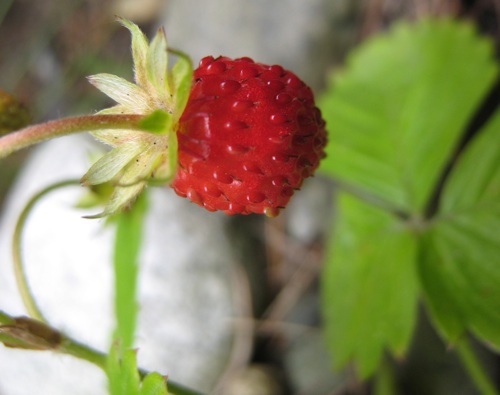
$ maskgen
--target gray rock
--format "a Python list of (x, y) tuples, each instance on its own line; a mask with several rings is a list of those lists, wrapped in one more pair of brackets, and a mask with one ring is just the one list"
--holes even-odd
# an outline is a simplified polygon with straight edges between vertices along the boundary
[[(169, 188), (155, 188), (150, 191), (150, 210), (146, 220), (143, 248), (140, 258), (139, 302), (140, 310), (137, 343), (139, 364), (146, 369), (155, 370), (189, 386), (206, 391), (214, 387), (227, 366), (234, 336), (231, 318), (242, 313), (237, 296), (237, 265), (225, 228), (226, 216), (209, 213), (177, 196)], [(79, 187), (71, 187), (53, 193), (42, 200), (29, 218), (24, 239), (24, 252), (29, 280), (42, 310), (53, 325), (78, 339), (103, 350), (108, 350), (113, 325), (112, 296), (111, 250), (113, 235), (112, 226), (104, 226), (103, 220), (82, 219), (81, 215), (90, 214), (72, 207), (82, 193)], [(83, 135), (50, 142), (36, 151), (11, 193), (4, 210), (0, 230), (0, 308), (14, 315), (25, 314), (16, 291), (10, 262), (9, 245), (15, 220), (21, 208), (33, 193), (55, 181), (80, 177), (85, 171), (88, 154), (95, 149)], [(31, 352), (2, 348), (0, 352), (0, 390), (10, 395), (39, 394), (105, 394), (105, 379), (98, 369), (67, 357), (44, 352)]]

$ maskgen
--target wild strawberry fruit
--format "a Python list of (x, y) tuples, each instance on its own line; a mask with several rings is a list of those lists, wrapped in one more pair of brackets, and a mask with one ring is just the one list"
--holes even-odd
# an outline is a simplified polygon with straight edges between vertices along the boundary
[(300, 188), (303, 180), (314, 172), (323, 156), (326, 142), (325, 124), (319, 110), (315, 107), (312, 91), (297, 76), (279, 66), (269, 66), (254, 62), (248, 58), (235, 59), (207, 57), (201, 60), (199, 67), (193, 72), (189, 59), (181, 53), (173, 51), (178, 59), (172, 67), (168, 67), (168, 50), (165, 32), (161, 28), (150, 44), (137, 26), (123, 19), (118, 20), (131, 31), (135, 78), (135, 84), (113, 75), (100, 74), (89, 77), (90, 82), (117, 102), (116, 106), (103, 110), (100, 114), (145, 114), (143, 131), (133, 130), (100, 130), (92, 133), (97, 138), (113, 148), (95, 163), (81, 180), (89, 186), (111, 181), (114, 189), (104, 212), (100, 216), (116, 212), (130, 204), (150, 181), (169, 183), (178, 194), (212, 211), (221, 210), (229, 214), (263, 213), (273, 217), (286, 205), (296, 189)]
[(299, 189), (304, 179), (313, 173), (324, 154), (323, 149), (326, 143), (325, 125), (319, 110), (315, 107), (312, 90), (294, 74), (276, 65), (270, 66), (254, 62), (250, 58), (230, 59), (226, 57), (204, 57), (194, 72), (192, 89), (177, 130), (179, 167), (171, 185), (179, 195), (187, 198), (211, 211), (221, 210), (228, 214), (264, 213), (270, 216), (276, 216), (280, 209), (285, 207), (295, 190)]

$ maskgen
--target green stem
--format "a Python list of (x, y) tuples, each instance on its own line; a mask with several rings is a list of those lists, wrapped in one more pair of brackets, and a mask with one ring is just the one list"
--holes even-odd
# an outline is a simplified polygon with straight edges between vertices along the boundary
[(4, 312), (0, 310), (0, 324), (5, 325), (10, 325), (16, 321), (10, 316)]
[[(88, 362), (100, 368), (105, 372), (107, 368), (107, 361), (108, 355), (79, 342), (52, 328), (45, 324), (45, 327), (50, 329), (51, 333), (56, 332), (60, 334), (60, 342), (53, 348), (50, 350), (64, 354), (69, 355)], [(168, 380), (169, 395), (202, 395), (201, 393), (187, 388), (173, 381)], [(5, 325), (16, 325), (17, 319), (0, 310), (0, 326)], [(139, 370), (140, 376), (143, 378), (149, 373), (143, 370)], [(1, 335), (0, 340), (2, 340)]]
[[(88, 346), (75, 341), (68, 337), (63, 337), (62, 344), (58, 351), (86, 361), (91, 363), (106, 371), (107, 367), (107, 355)], [(173, 381), (168, 380), (168, 385), (169, 395), (202, 395), (201, 393), (185, 387)], [(140, 376), (143, 378), (149, 373), (143, 370), (139, 370)]]
[(144, 131), (141, 121), (144, 119), (144, 115), (130, 114), (120, 114), (116, 115), (97, 115), (74, 117), (61, 119), (40, 124), (33, 125), (12, 133), (0, 138), (0, 158), (6, 157), (17, 151), (27, 147), (49, 139), (82, 132), (109, 129), (126, 129), (131, 130)]
[(14, 231), (12, 242), (12, 248), (13, 268), (18, 289), (23, 302), (29, 316), (45, 323), (46, 321), (37, 304), (34, 296), (30, 289), (24, 265), (22, 253), (22, 234), (26, 224), (26, 221), (33, 208), (42, 197), (52, 191), (63, 187), (70, 186), (79, 185), (79, 180), (69, 180), (56, 183), (45, 188), (32, 197), (22, 211), (17, 221)]
[(107, 363), (107, 355), (86, 345), (76, 341), (70, 338), (63, 335), (63, 338), (60, 346), (57, 351), (64, 354), (70, 355), (79, 359), (84, 360), (95, 365), (105, 371)]
[(379, 367), (375, 378), (373, 391), (374, 395), (394, 395), (397, 393), (396, 389), (395, 376), (394, 369), (390, 360), (386, 356), (382, 361)]
[(463, 338), (455, 344), (455, 348), (463, 364), (472, 380), (483, 395), (497, 395), (499, 394), (491, 380), (485, 372), (471, 346), (467, 339)]

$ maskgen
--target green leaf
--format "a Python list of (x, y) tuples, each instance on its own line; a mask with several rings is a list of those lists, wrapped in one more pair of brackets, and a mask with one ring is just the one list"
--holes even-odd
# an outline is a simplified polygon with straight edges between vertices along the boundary
[(157, 373), (149, 373), (144, 379), (141, 386), (140, 395), (168, 395), (167, 385), (166, 382), (166, 378)]
[(136, 294), (138, 270), (138, 262), (143, 230), (143, 219), (147, 209), (144, 193), (137, 200), (130, 210), (122, 213), (116, 217), (116, 232), (114, 248), (115, 297), (116, 330), (114, 337), (119, 340), (122, 350), (133, 346), (137, 314), (137, 309)]
[(433, 320), (442, 334), (448, 341), (453, 342), (467, 330), (471, 332), (492, 346), (500, 350), (500, 243), (498, 238), (500, 226), (500, 148), (500, 110), (469, 146), (458, 162), (444, 188), (439, 214), (432, 227), (422, 235), (422, 257), (420, 267), (420, 274), (425, 299)]
[(367, 377), (375, 370), (385, 348), (397, 356), (401, 356), (405, 353), (415, 322), (415, 311), (417, 299), (417, 275), (415, 266), (416, 246), (416, 238), (397, 218), (377, 208), (371, 206), (345, 193), (339, 195), (339, 217), (328, 249), (327, 258), (322, 276), (322, 307), (325, 323), (325, 333), (335, 366), (340, 367), (350, 360), (354, 361), (361, 377)]
[(395, 208), (415, 215), (422, 212), (443, 169), (468, 121), (494, 80), (498, 70), (494, 60), (492, 43), (474, 33), (472, 25), (450, 20), (424, 20), (415, 24), (401, 23), (385, 35), (378, 36), (368, 41), (352, 54), (345, 69), (334, 76), (327, 91), (319, 102), (330, 132), (327, 157), (322, 163), (322, 170), (329, 175), (387, 202)]

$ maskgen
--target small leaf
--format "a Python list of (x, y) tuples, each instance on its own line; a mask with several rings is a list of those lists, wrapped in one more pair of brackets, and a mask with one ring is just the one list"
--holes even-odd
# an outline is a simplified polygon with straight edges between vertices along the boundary
[(415, 267), (416, 249), (416, 239), (406, 226), (390, 214), (369, 205), (345, 193), (339, 195), (339, 218), (329, 246), (322, 279), (322, 307), (325, 324), (325, 333), (335, 366), (340, 367), (350, 360), (354, 362), (361, 377), (366, 378), (375, 371), (385, 348), (399, 357), (405, 353), (414, 328), (417, 298), (417, 275)]
[(131, 22), (121, 17), (117, 17), (117, 20), (125, 27), (129, 30), (132, 36), (132, 51), (135, 76), (135, 82), (144, 89), (147, 89), (148, 83), (146, 73), (146, 60), (147, 60), (149, 44), (147, 39), (138, 26)]
[(87, 77), (90, 83), (118, 103), (122, 105), (130, 111), (140, 114), (148, 112), (149, 106), (149, 98), (146, 92), (141, 87), (115, 75), (104, 73), (99, 74)]
[(170, 51), (178, 56), (178, 58), (171, 71), (171, 77), (172, 90), (175, 94), (175, 106), (174, 113), (180, 117), (186, 105), (189, 95), (192, 83), (192, 78), (193, 70), (191, 61), (187, 55), (179, 51)]
[(168, 391), (167, 387), (166, 378), (157, 373), (149, 373), (144, 379), (141, 386), (140, 395), (168, 395)]
[(159, 101), (166, 102), (170, 97), (170, 93), (168, 90), (167, 77), (168, 79), (168, 62), (167, 41), (164, 29), (160, 28), (151, 43), (149, 48), (147, 60), (147, 73), (148, 79), (159, 97)]
[(378, 36), (366, 42), (350, 56), (345, 70), (335, 75), (328, 90), (318, 103), (330, 129), (327, 157), (322, 163), (321, 169), (331, 176), (353, 185), (366, 193), (384, 200), (396, 209), (412, 214), (418, 214), (424, 210), (435, 185), (470, 118), (498, 74), (498, 67), (494, 59), (492, 42), (478, 36), (471, 25), (451, 20), (423, 20), (414, 24), (400, 23), (387, 34)]

